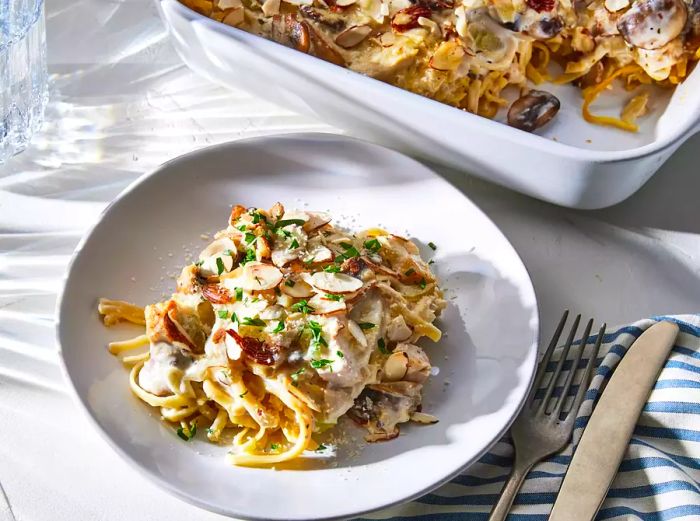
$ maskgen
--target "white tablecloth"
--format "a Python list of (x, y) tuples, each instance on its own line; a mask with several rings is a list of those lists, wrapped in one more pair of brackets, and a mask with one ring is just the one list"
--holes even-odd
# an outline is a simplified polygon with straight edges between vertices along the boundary
[[(182, 66), (168, 42), (153, 5), (149, 0), (54, 0), (47, 5), (49, 59), (54, 85), (45, 126), (32, 148), (0, 168), (0, 506), (0, 519), (61, 521), (143, 519), (187, 520), (219, 518), (171, 498), (126, 466), (91, 429), (66, 392), (58, 366), (53, 333), (53, 306), (65, 265), (78, 239), (106, 204), (133, 179), (166, 160), (187, 151), (236, 138), (283, 132), (337, 130), (243, 94), (212, 86)], [(570, 211), (533, 200), (456, 173), (440, 170), (488, 213), (513, 242), (531, 272), (540, 303), (543, 332), (550, 332), (565, 306), (612, 324), (630, 322), (647, 315), (700, 312), (700, 176), (698, 172), (700, 135), (681, 148), (642, 191), (616, 208), (593, 212)]]

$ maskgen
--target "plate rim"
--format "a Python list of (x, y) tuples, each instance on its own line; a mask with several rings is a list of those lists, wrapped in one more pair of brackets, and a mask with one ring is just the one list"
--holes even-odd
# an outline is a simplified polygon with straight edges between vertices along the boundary
[[(293, 132), (280, 134), (272, 134), (232, 140), (190, 151), (170, 159), (139, 176), (110, 201), (83, 235), (74, 250), (62, 276), (54, 311), (55, 320), (54, 336), (58, 350), (59, 365), (70, 395), (94, 429), (114, 452), (135, 471), (139, 471), (150, 482), (177, 499), (208, 511), (228, 517), (251, 521), (301, 519), (311, 521), (348, 519), (407, 503), (424, 495), (448, 482), (474, 464), (496, 444), (510, 428), (524, 406), (533, 385), (538, 362), (541, 333), (540, 307), (529, 270), (515, 247), (496, 223), (475, 203), (447, 179), (428, 166), (412, 157), (387, 147), (354, 137), (326, 132)], [(351, 141), (367, 147), (380, 149), (385, 153), (400, 157), (420, 169), (427, 170), (468, 201), (495, 229), (510, 247), (527, 277), (527, 292), (533, 303), (535, 324), (534, 348), (535, 352), (526, 389), (511, 417), (493, 439), (469, 461), (443, 478), (419, 491), (405, 496), (400, 500), (332, 516), (288, 517), (282, 518), (264, 517), (219, 507), (186, 492), (157, 475), (126, 452), (97, 421), (86, 400), (77, 390), (66, 363), (63, 345), (61, 341), (62, 332), (61, 319), (68, 302), (64, 299), (68, 282), (74, 275), (74, 266), (84, 247), (93, 236), (98, 226), (113, 211), (117, 204), (148, 179), (175, 163), (186, 159), (191, 160), (222, 149), (290, 138), (304, 140), (308, 143), (315, 141)]]

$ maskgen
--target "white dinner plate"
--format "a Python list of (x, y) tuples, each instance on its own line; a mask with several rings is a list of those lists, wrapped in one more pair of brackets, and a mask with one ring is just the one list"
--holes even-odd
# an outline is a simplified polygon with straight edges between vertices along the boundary
[[(59, 303), (57, 332), (64, 368), (79, 401), (111, 446), (137, 470), (177, 497), (213, 511), (241, 518), (303, 520), (349, 517), (415, 498), (443, 483), (480, 457), (505, 431), (518, 412), (531, 383), (537, 357), (538, 317), (535, 294), (526, 270), (512, 246), (492, 222), (458, 190), (421, 164), (389, 149), (340, 136), (309, 134), (244, 140), (204, 149), (171, 161), (135, 182), (110, 206), (76, 250)], [(130, 394), (127, 370), (106, 348), (107, 342), (133, 335), (133, 327), (104, 328), (96, 311), (98, 297), (120, 298), (143, 305), (159, 300), (174, 289), (174, 275), (207, 244), (200, 235), (225, 228), (232, 203), (269, 208), (277, 200), (290, 207), (325, 210), (353, 228), (378, 226), (415, 239), (433, 264), (449, 303), (438, 324), (446, 334), (438, 344), (422, 343), (438, 371), (425, 387), (423, 410), (441, 418), (437, 425), (406, 425), (396, 440), (371, 445), (341, 446), (335, 458), (316, 460), (309, 467), (279, 470), (229, 467), (223, 459), (227, 448), (211, 445), (202, 435), (187, 443), (176, 437), (174, 429), (163, 424), (156, 412)], [(436, 252), (425, 246), (431, 241), (437, 246)], [(348, 436), (358, 435), (347, 425)]]

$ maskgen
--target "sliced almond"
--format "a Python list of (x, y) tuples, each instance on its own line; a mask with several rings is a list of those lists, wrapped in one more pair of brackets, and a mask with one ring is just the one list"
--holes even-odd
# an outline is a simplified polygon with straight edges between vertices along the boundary
[(448, 40), (450, 41), (442, 42), (430, 59), (429, 66), (434, 69), (442, 71), (453, 71), (461, 64), (465, 54), (464, 48), (460, 44), (453, 40)]
[(437, 36), (441, 36), (442, 32), (439, 26), (436, 22), (429, 18), (423, 17), (422, 16), (418, 18), (418, 25), (427, 29), (432, 33), (430, 34)]
[(336, 36), (335, 43), (341, 47), (346, 48), (350, 48), (354, 47), (363, 41), (371, 33), (371, 27), (368, 25), (356, 25), (348, 28)]
[(396, 36), (392, 31), (388, 31), (388, 32), (381, 34), (377, 39), (379, 43), (382, 47), (391, 47), (396, 41)]
[[(280, 10), (281, 0), (265, 0), (261, 7), (262, 11), (265, 16), (273, 16), (279, 14)], [(281, 206), (280, 202), (274, 206), (280, 205)], [(284, 211), (283, 206), (281, 211)]]
[(220, 254), (222, 255), (212, 256), (204, 259), (199, 267), (199, 273), (205, 277), (214, 276), (229, 272), (233, 269), (234, 263), (234, 259), (231, 255)]
[(279, 269), (272, 265), (254, 261), (248, 263), (231, 273), (232, 276), (224, 278), (223, 285), (229, 289), (234, 289), (237, 287), (250, 291), (258, 291), (275, 288), (282, 280), (284, 276)]
[(388, 381), (399, 381), (405, 376), (408, 369), (408, 355), (404, 352), (393, 352), (387, 359), (384, 365), (383, 380)]
[(363, 285), (362, 281), (349, 275), (342, 273), (329, 273), (324, 271), (315, 273), (309, 278), (311, 285), (324, 292), (339, 294), (351, 293), (359, 290)]
[(338, 312), (346, 309), (346, 305), (343, 299), (337, 300), (331, 300), (317, 294), (309, 300), (308, 304), (314, 309), (314, 313), (319, 314), (329, 314)]
[(307, 212), (308, 218), (307, 222), (303, 226), (304, 230), (308, 233), (317, 229), (329, 223), (332, 219), (328, 214), (321, 212)]
[(328, 248), (322, 245), (317, 244), (309, 246), (307, 250), (307, 254), (303, 260), (304, 262), (309, 263), (316, 263), (332, 261), (334, 259), (334, 255), (332, 251)]
[(234, 360), (239, 360), (242, 355), (242, 351), (238, 343), (234, 339), (231, 335), (227, 334), (226, 333), (224, 342), (226, 347), (226, 352), (229, 359)]
[(434, 424), (438, 422), (438, 418), (432, 415), (426, 413), (420, 412), (415, 412), (410, 415), (410, 420), (416, 422), (424, 424)]
[(336, 0), (335, 4), (338, 6), (343, 7), (349, 6), (357, 2), (355, 1), (357, 0)]
[(231, 26), (237, 26), (243, 23), (245, 18), (244, 11), (244, 7), (239, 7), (233, 9), (225, 15), (221, 22)]
[(314, 292), (312, 287), (304, 281), (299, 279), (290, 278), (284, 283), (280, 285), (280, 290), (284, 293), (294, 298), (308, 298), (314, 295)]
[(211, 243), (201, 252), (199, 256), (199, 260), (204, 260), (209, 257), (215, 256), (230, 250), (234, 255), (237, 250), (236, 245), (229, 237), (223, 237), (215, 240)]
[(362, 347), (367, 347), (368, 343), (364, 332), (357, 323), (353, 320), (348, 320), (347, 324), (348, 330), (351, 334), (357, 341)]

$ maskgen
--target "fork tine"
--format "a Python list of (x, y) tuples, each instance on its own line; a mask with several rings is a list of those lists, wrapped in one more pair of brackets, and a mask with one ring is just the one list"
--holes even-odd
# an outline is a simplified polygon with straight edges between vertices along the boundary
[(571, 408), (567, 414), (567, 421), (570, 417), (574, 417), (577, 415), (584, 398), (591, 379), (593, 367), (597, 359), (602, 342), (606, 329), (606, 324), (604, 323), (601, 327), (597, 336), (594, 348), (588, 361), (584, 375), (574, 400)]
[(565, 362), (576, 334), (581, 317), (579, 313), (574, 320), (568, 338), (549, 384), (545, 392), (545, 394), (537, 412), (542, 413), (546, 412), (547, 405), (551, 397), (557, 381), (561, 373), (562, 368)]
[(549, 363), (554, 349), (558, 343), (564, 326), (568, 318), (569, 310), (565, 310), (556, 329), (554, 334), (538, 368), (533, 385), (525, 407), (530, 407), (546, 373), (546, 367)]
[(558, 419), (561, 413), (568, 396), (575, 375), (578, 371), (578, 367), (588, 342), (588, 338), (592, 329), (593, 319), (590, 319), (587, 324), (580, 341), (580, 345), (570, 370), (567, 375), (564, 386), (552, 413), (553, 418)]

